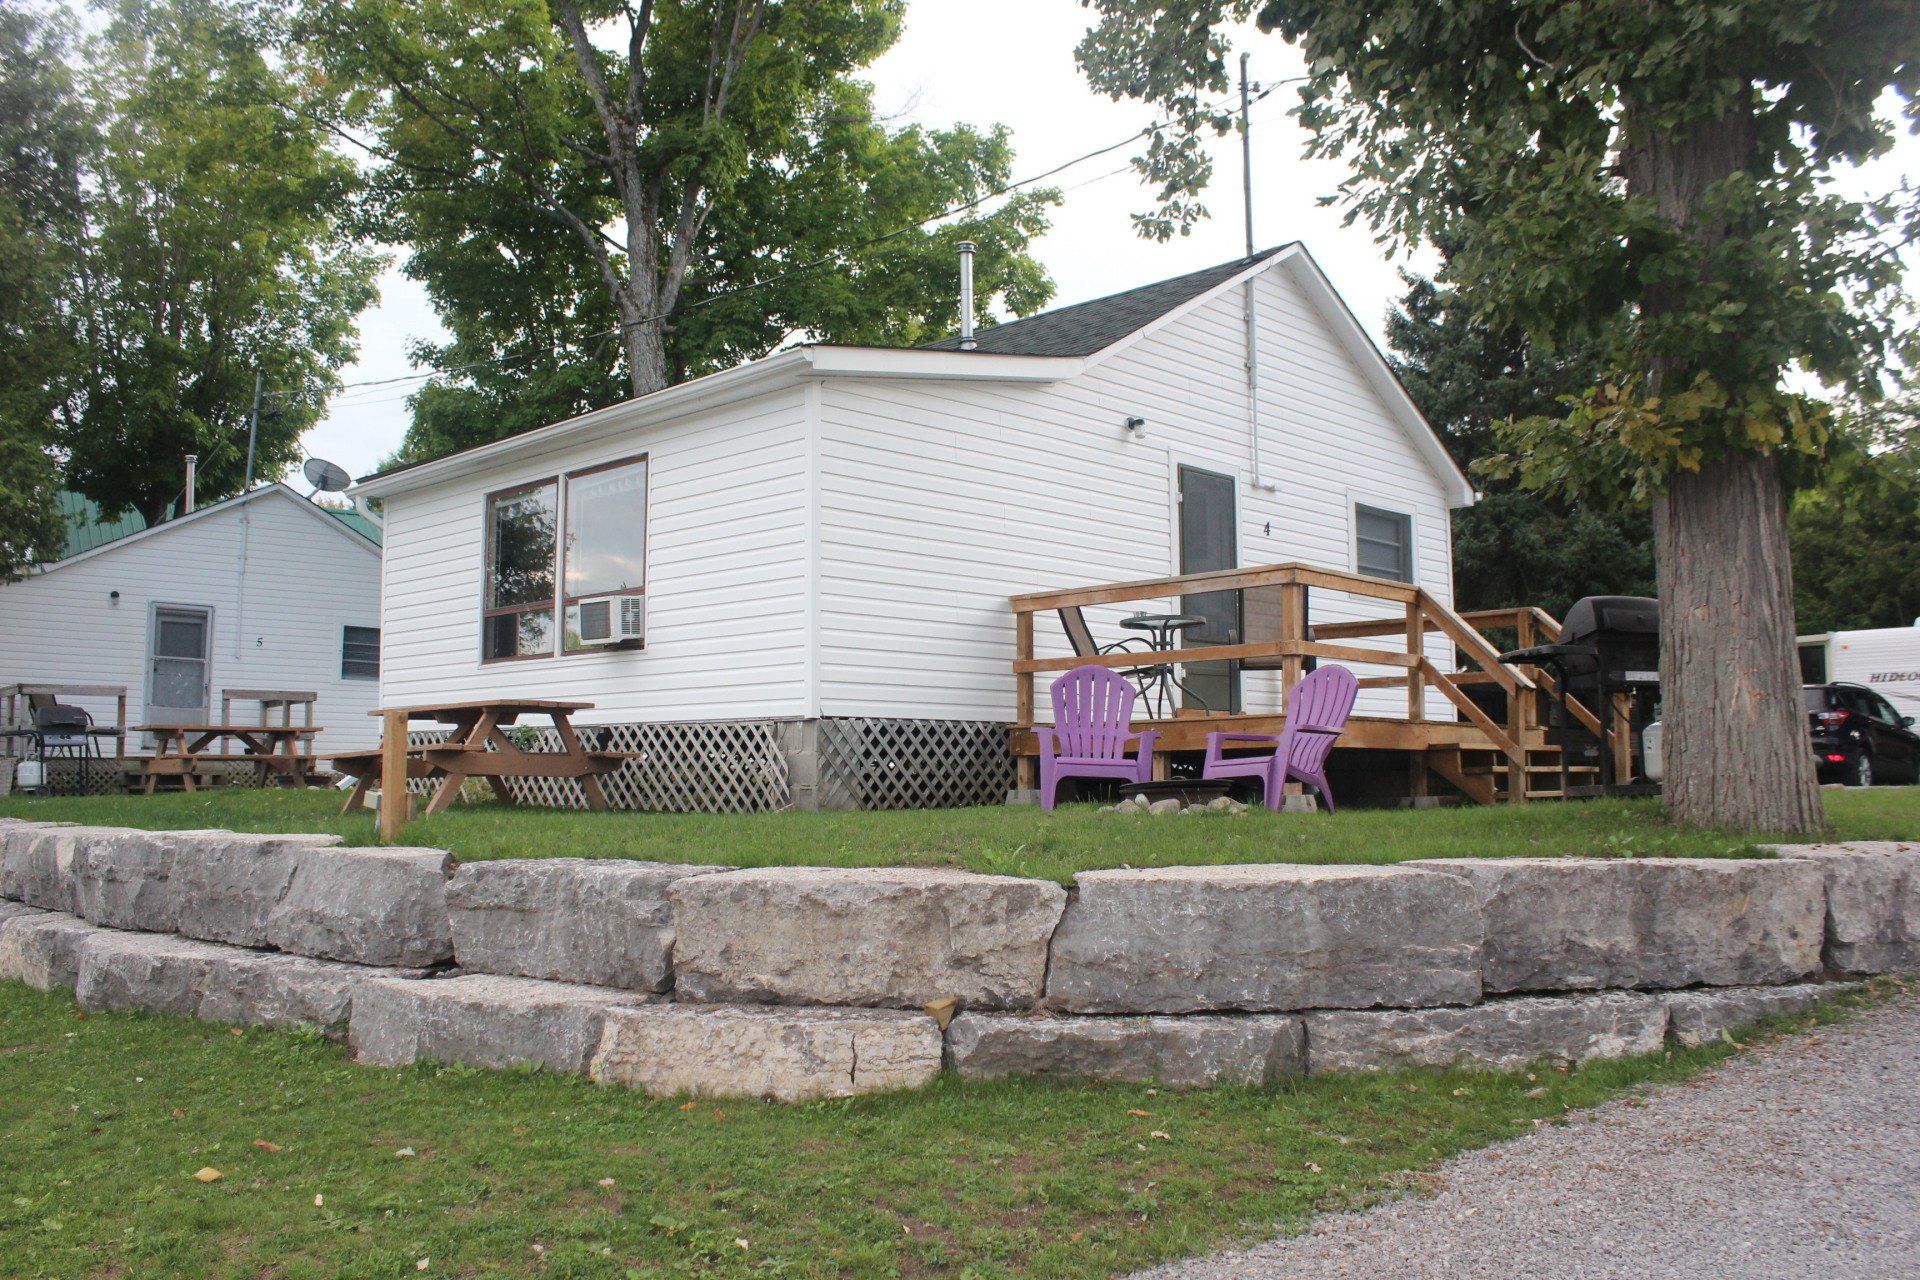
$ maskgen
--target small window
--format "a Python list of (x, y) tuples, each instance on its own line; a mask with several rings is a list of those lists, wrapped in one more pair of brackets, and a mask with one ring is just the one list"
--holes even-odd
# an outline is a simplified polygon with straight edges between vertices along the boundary
[(552, 653), (555, 606), (555, 563), (558, 485), (554, 480), (490, 496), (487, 501), (487, 557), (483, 628), (483, 659), (492, 660), (545, 656)]
[(378, 679), (379, 673), (380, 629), (372, 627), (344, 626), (343, 631), (341, 653), (341, 678), (346, 679)]
[(562, 641), (567, 653), (594, 647), (581, 642), (581, 605), (614, 598), (641, 596), (645, 593), (647, 462), (642, 458), (571, 475), (566, 478), (565, 532), (563, 561), (565, 620)]
[(1356, 568), (1360, 574), (1385, 579), (1409, 582), (1414, 581), (1412, 547), (1412, 520), (1410, 516), (1363, 506), (1355, 506)]

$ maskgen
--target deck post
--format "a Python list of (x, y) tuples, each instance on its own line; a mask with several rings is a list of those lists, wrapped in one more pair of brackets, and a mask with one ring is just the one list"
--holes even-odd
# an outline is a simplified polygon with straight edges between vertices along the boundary
[[(1028, 729), (1033, 726), (1035, 714), (1035, 673), (1028, 671), (1016, 672), (1016, 721), (1019, 728)], [(1034, 657), (1034, 620), (1032, 611), (1023, 610), (1016, 613), (1016, 657), (1025, 660)], [(1038, 757), (1022, 755), (1016, 758), (1016, 788), (1022, 791), (1035, 791), (1038, 787)]]
[(379, 835), (384, 843), (397, 839), (407, 819), (410, 808), (410, 795), (408, 791), (408, 716), (404, 710), (389, 710), (382, 713), (383, 730), (381, 742), (381, 802), (379, 816)]
[[(1416, 666), (1407, 670), (1407, 717), (1410, 722), (1419, 723), (1425, 720), (1424, 705), (1425, 688), (1423, 671)], [(1406, 604), (1406, 644), (1409, 655), (1417, 657), (1424, 655), (1424, 621), (1417, 599)], [(1418, 772), (1424, 779), (1424, 764)]]
[[(1297, 581), (1284, 581), (1280, 589), (1280, 629), (1282, 641), (1304, 643), (1306, 638), (1307, 585)], [(1304, 657), (1297, 653), (1282, 656), (1282, 714), (1290, 710), (1293, 691), (1304, 675)]]

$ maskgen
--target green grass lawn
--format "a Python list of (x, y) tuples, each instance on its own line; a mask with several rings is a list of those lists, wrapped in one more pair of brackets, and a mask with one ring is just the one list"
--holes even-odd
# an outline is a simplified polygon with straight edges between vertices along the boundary
[[(596, 856), (739, 865), (935, 865), (1069, 881), (1076, 870), (1104, 867), (1264, 862), (1383, 863), (1436, 856), (1752, 856), (1759, 841), (1749, 836), (1675, 830), (1664, 822), (1656, 800), (1598, 800), (1412, 811), (1352, 810), (1336, 815), (1276, 815), (1258, 808), (1244, 815), (1137, 817), (1101, 813), (1092, 805), (1064, 806), (1050, 815), (1031, 807), (859, 813), (690, 814), (586, 813), (474, 803), (408, 825), (405, 843), (447, 848), (461, 858)], [(155, 828), (218, 827), (250, 831), (334, 831), (356, 844), (377, 842), (372, 817), (338, 815), (341, 796), (331, 791), (262, 791), (236, 788), (191, 794), (55, 799), (17, 797), (0, 800), (0, 815)], [(1837, 839), (1920, 839), (1920, 787), (1824, 792), (1831, 837)]]
[[(943, 1082), (928, 1091), (794, 1107), (752, 1102), (676, 1103), (546, 1074), (358, 1067), (324, 1040), (141, 1015), (78, 1015), (69, 998), (0, 983), (0, 1273), (8, 1276), (316, 1280), (424, 1275), (596, 1280), (685, 1276), (1106, 1278), (1149, 1263), (1300, 1226), (1311, 1211), (1362, 1204), (1458, 1151), (1496, 1141), (1635, 1085), (1680, 1079), (1733, 1051), (1729, 1046), (1537, 1073), (1409, 1072), (1310, 1078), (1281, 1088), (1174, 1095), (1141, 1088)], [(1832, 1020), (1861, 995), (1813, 1016)]]

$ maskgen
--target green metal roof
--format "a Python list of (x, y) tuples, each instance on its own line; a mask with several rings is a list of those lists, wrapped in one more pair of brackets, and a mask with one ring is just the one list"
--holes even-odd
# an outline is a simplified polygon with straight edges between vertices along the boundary
[[(79, 554), (147, 529), (147, 521), (137, 512), (131, 511), (114, 520), (103, 520), (97, 504), (77, 493), (63, 490), (56, 499), (57, 510), (66, 525), (67, 539), (62, 558)], [(339, 520), (351, 530), (379, 546), (383, 543), (381, 527), (354, 510), (319, 506), (320, 510)], [(169, 519), (173, 514), (173, 506), (168, 509)]]
[(147, 527), (145, 519), (137, 512), (130, 511), (116, 520), (104, 520), (97, 504), (77, 493), (62, 490), (57, 497), (57, 509), (66, 526), (66, 543), (62, 556), (75, 555), (143, 530)]

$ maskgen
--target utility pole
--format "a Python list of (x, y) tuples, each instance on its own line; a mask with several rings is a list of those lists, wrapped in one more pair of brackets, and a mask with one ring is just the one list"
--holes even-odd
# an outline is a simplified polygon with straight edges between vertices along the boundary
[[(263, 387), (263, 372), (257, 367), (250, 415), (243, 487), (243, 495), (250, 487), (254, 474), (257, 432)], [(1244, 58), (1243, 54), (1243, 116), (1245, 111)]]
[(1239, 130), (1242, 147), (1243, 171), (1243, 196), (1246, 256), (1251, 257), (1255, 251), (1255, 243), (1253, 219), (1250, 129), (1250, 104), (1249, 53), (1243, 52), (1240, 56), (1240, 115)]

